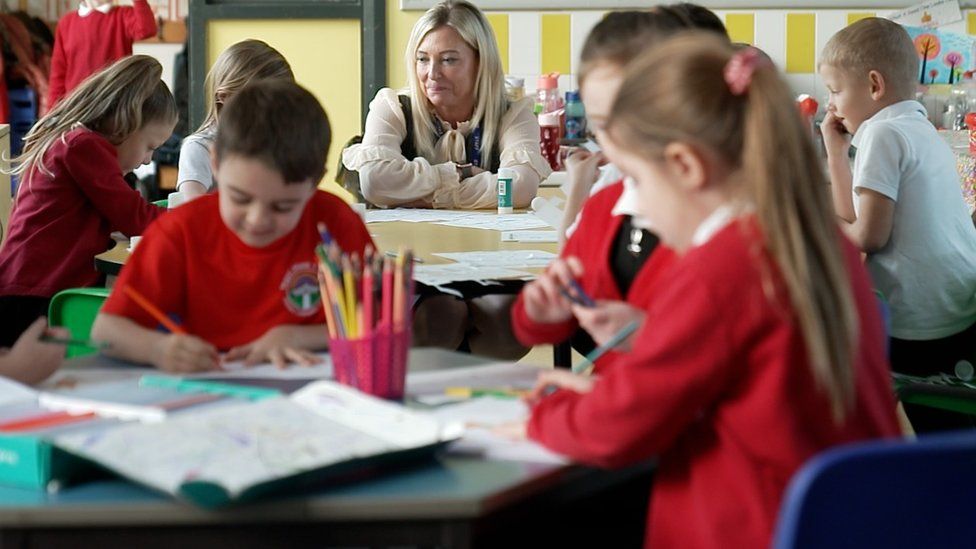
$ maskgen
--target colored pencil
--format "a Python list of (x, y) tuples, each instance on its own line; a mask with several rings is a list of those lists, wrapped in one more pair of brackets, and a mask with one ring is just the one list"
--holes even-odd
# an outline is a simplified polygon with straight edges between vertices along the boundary
[(395, 260), (395, 264), (393, 284), (393, 324), (395, 331), (399, 331), (403, 323), (404, 273), (404, 256), (402, 248), (401, 248)]
[(172, 333), (186, 335), (188, 332), (166, 315), (139, 292), (130, 285), (127, 285), (122, 288), (123, 292)]
[(321, 301), (326, 318), (329, 335), (333, 339), (337, 337), (337, 328), (335, 319), (332, 308), (332, 300), (329, 294), (325, 277), (325, 272), (329, 267), (320, 261), (319, 267), (320, 267), (317, 277), (320, 290)]
[(638, 321), (632, 321), (619, 331), (605, 343), (596, 348), (584, 357), (584, 361), (572, 368), (573, 373), (583, 373), (592, 369), (593, 364), (606, 353), (612, 350), (621, 344), (624, 340), (635, 332), (641, 323)]
[(373, 266), (371, 261), (367, 260), (365, 263), (365, 268), (362, 279), (363, 313), (363, 323), (361, 336), (368, 337), (372, 333), (374, 310)]
[(351, 263), (348, 257), (344, 256), (341, 261), (341, 265), (343, 272), (343, 281), (345, 292), (347, 317), (346, 315), (347, 322), (346, 326), (350, 338), (353, 339), (357, 337), (357, 329), (358, 323), (356, 315), (356, 293)]
[(94, 412), (90, 412), (78, 414), (74, 414), (64, 411), (59, 411), (55, 412), (49, 412), (5, 422), (0, 424), (0, 432), (7, 432), (33, 430), (41, 429), (69, 424), (87, 420), (96, 417)]
[(385, 327), (392, 331), (393, 313), (392, 307), (393, 289), (393, 264), (391, 259), (387, 258), (383, 260), (382, 285), (382, 322)]

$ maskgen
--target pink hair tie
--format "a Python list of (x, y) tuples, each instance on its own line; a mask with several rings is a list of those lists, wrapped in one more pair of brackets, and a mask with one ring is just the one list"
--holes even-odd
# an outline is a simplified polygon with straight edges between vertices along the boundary
[(737, 96), (741, 95), (747, 91), (751, 83), (753, 73), (758, 68), (768, 63), (767, 59), (755, 47), (747, 47), (734, 54), (724, 68), (724, 78), (732, 94)]

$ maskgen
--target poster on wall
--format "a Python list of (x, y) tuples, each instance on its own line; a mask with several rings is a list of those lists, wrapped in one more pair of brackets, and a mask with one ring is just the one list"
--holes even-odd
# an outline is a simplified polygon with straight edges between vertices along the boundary
[(919, 84), (953, 84), (959, 81), (964, 72), (973, 70), (976, 57), (976, 40), (971, 36), (922, 27), (905, 26), (913, 41), (919, 56), (920, 65), (919, 74)]

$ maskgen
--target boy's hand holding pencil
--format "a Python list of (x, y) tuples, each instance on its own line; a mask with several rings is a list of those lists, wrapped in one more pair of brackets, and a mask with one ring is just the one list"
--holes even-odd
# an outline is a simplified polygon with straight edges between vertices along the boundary
[(171, 333), (156, 340), (153, 355), (153, 365), (160, 370), (177, 373), (182, 373), (220, 369), (220, 361), (218, 351), (213, 345), (198, 337), (191, 335), (179, 324), (168, 316), (132, 286), (128, 285), (122, 287), (122, 291)]

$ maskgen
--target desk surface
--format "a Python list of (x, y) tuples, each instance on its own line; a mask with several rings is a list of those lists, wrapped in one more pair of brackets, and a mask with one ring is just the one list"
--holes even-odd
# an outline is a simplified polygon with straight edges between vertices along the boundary
[[(612, 473), (575, 466), (487, 460), (478, 457), (440, 456), (373, 477), (323, 488), (301, 495), (216, 511), (203, 511), (135, 485), (118, 480), (103, 480), (73, 486), (53, 494), (0, 486), (0, 531), (44, 531), (51, 528), (144, 528), (246, 525), (301, 523), (395, 522), (399, 524), (475, 520), (526, 502), (548, 492), (562, 490), (574, 493), (592, 493), (594, 486), (624, 485), (648, 470)], [(410, 358), (411, 371), (482, 364), (484, 359), (433, 349), (413, 349)], [(69, 367), (124, 367), (123, 363), (102, 357), (86, 357), (69, 361)]]
[[(401, 247), (409, 248), (427, 264), (449, 263), (452, 261), (432, 255), (438, 252), (517, 250), (540, 250), (557, 253), (556, 243), (539, 243), (501, 242), (501, 231), (455, 227), (426, 223), (394, 222), (368, 223), (367, 228), (378, 248), (382, 251), (395, 251)], [(94, 257), (97, 271), (116, 276), (129, 255), (124, 244), (119, 243), (114, 248)]]

